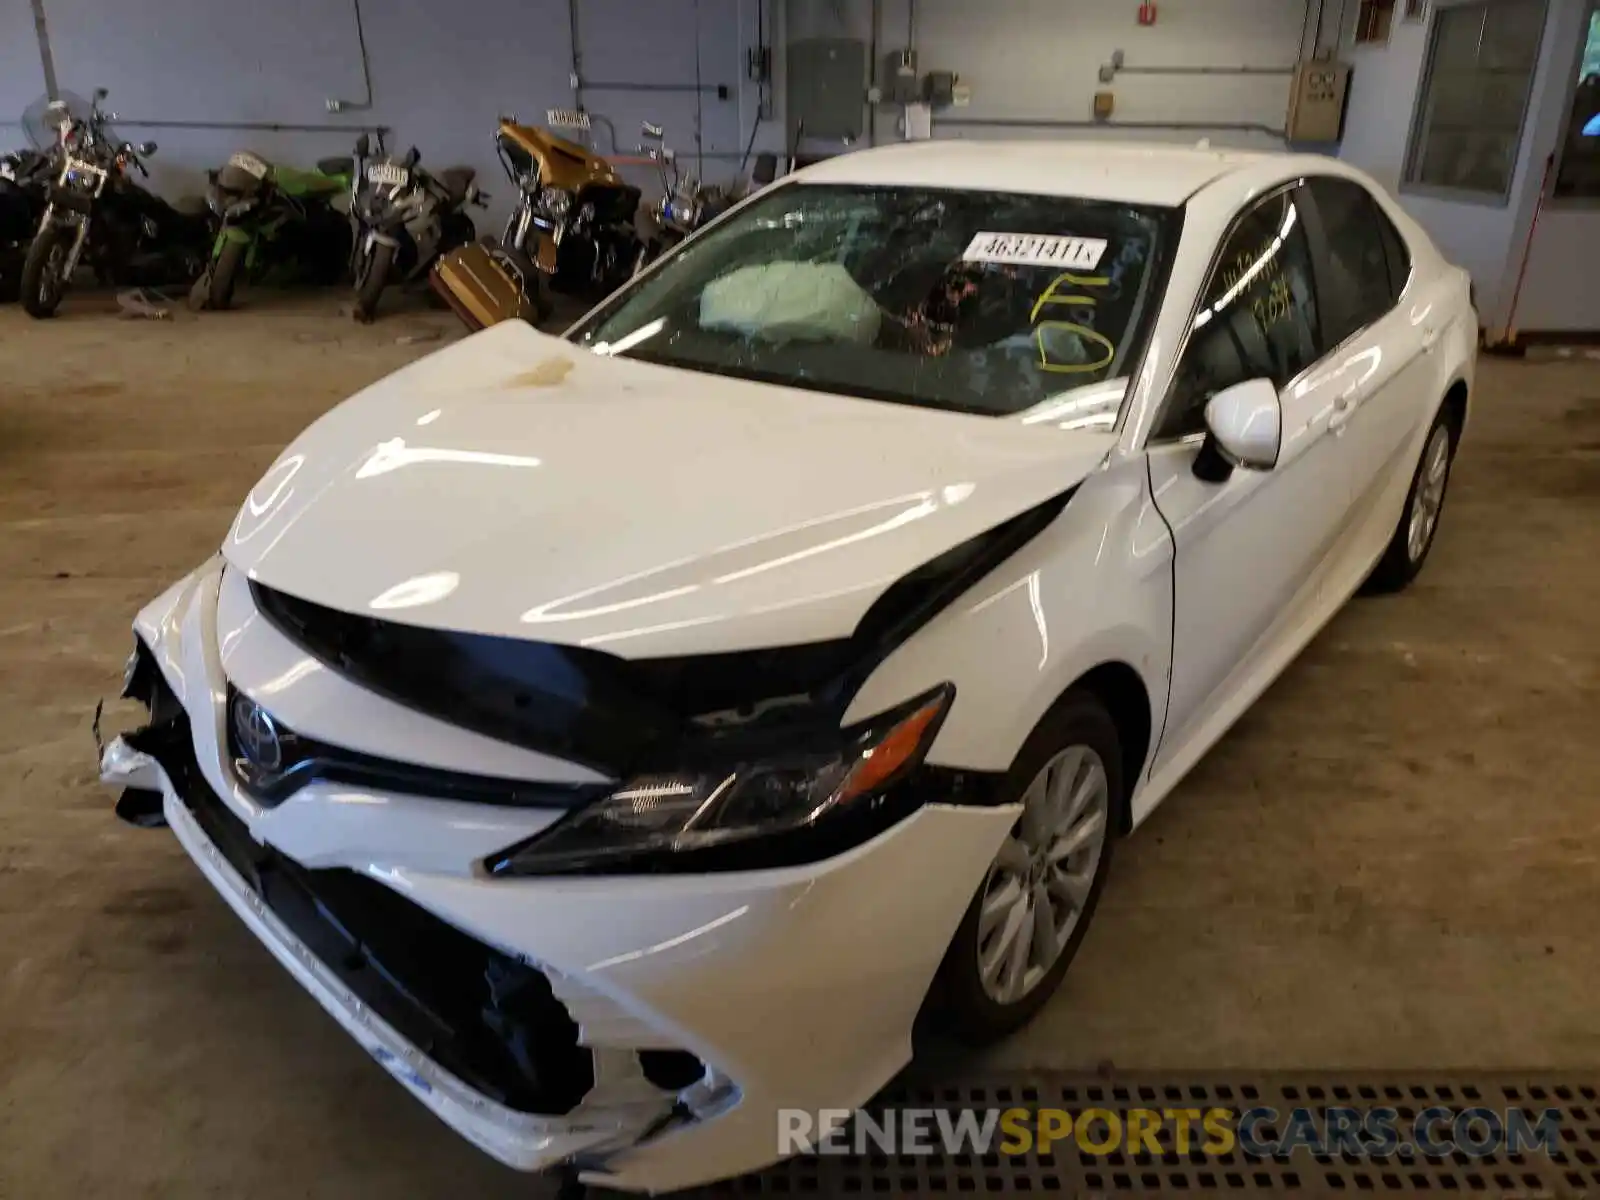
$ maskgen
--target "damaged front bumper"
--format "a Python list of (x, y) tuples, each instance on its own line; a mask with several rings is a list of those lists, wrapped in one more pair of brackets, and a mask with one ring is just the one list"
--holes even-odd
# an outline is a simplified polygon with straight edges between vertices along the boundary
[(777, 1158), (779, 1108), (847, 1108), (864, 1102), (909, 1060), (911, 1025), (952, 931), (1015, 813), (931, 804), (872, 841), (832, 860), (803, 867), (697, 876), (506, 880), (487, 878), (474, 862), (449, 871), (425, 854), (395, 854), (395, 831), (426, 827), (426, 816), (464, 811), (441, 801), (309, 786), (280, 808), (263, 809), (240, 787), (226, 758), (227, 634), (216, 623), (224, 567), (218, 558), (146, 607), (135, 624), (141, 649), (129, 688), (152, 706), (152, 724), (104, 747), (101, 777), (124, 788), (126, 816), (162, 816), (210, 882), (281, 963), (364, 1048), (453, 1129), (499, 1160), (524, 1171), (574, 1163), (588, 1181), (627, 1190), (668, 1191), (754, 1170)]

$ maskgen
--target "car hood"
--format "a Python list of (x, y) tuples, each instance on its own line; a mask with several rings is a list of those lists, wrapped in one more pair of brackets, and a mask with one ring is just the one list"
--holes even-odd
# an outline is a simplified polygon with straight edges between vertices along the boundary
[(229, 563), (268, 587), (336, 609), (421, 626), (600, 648), (627, 658), (742, 650), (847, 637), (879, 594), (910, 569), (1073, 486), (1103, 460), (1115, 436), (1003, 418), (971, 416), (768, 385), (598, 355), (514, 321), (490, 327), (369, 387), (316, 421), (278, 458), (242, 506), (223, 548)]

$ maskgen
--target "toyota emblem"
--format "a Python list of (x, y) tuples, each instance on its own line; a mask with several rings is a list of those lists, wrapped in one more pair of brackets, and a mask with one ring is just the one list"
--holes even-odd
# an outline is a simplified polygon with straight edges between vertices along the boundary
[(235, 738), (242, 754), (257, 769), (268, 772), (275, 771), (281, 766), (282, 756), (281, 735), (272, 717), (264, 708), (241, 693), (235, 696), (232, 708), (232, 720)]

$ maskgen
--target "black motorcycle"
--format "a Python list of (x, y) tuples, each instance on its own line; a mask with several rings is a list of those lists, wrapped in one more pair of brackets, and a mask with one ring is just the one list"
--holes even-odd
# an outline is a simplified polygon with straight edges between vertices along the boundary
[(21, 268), (45, 207), (51, 181), (56, 172), (51, 154), (30, 149), (0, 156), (0, 301), (14, 300), (18, 293)]
[(769, 152), (757, 155), (749, 184), (708, 185), (693, 176), (681, 173), (676, 153), (665, 145), (663, 126), (645, 123), (641, 130), (646, 140), (638, 149), (658, 166), (663, 195), (648, 210), (653, 230), (635, 266), (635, 274), (754, 192), (772, 182), (776, 176), (777, 157)]
[(21, 301), (26, 311), (35, 318), (53, 317), (81, 261), (90, 264), (101, 283), (132, 286), (158, 286), (192, 280), (204, 268), (212, 242), (213, 226), (203, 211), (183, 213), (128, 178), (130, 167), (147, 176), (142, 159), (156, 153), (155, 143), (116, 142), (107, 125), (111, 117), (99, 108), (105, 89), (98, 89), (88, 118), (75, 117), (63, 102), (53, 103), (48, 111), (58, 137), (60, 171), (48, 193), (47, 204), (25, 258), (21, 275)]
[(370, 143), (364, 134), (355, 146), (356, 170), (352, 184), (351, 217), (354, 233), (352, 272), (356, 287), (354, 314), (361, 321), (372, 320), (383, 292), (390, 283), (425, 279), (439, 256), (476, 240), (476, 228), (464, 209), (468, 205), (486, 206), (489, 197), (477, 188), (472, 168), (450, 168), (434, 174), (419, 169), (420, 152), (414, 147), (398, 159), (383, 155), (369, 161)]

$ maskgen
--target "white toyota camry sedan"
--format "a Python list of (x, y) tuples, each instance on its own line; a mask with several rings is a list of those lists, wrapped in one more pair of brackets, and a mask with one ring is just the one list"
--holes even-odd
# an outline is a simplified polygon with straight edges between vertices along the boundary
[(907, 1064), (920, 1012), (964, 1039), (994, 1039), (1024, 1024), (1055, 991), (1088, 929), (1119, 839), (1136, 827), (1353, 592), (1403, 588), (1428, 557), (1469, 407), (1477, 326), (1467, 276), (1367, 177), (1329, 158), (1109, 145), (937, 142), (849, 154), (788, 176), (716, 221), (558, 338), (506, 322), (424, 358), (330, 410), (285, 451), (247, 497), (218, 554), (138, 613), (126, 692), (149, 704), (151, 723), (108, 744), (100, 766), (130, 821), (169, 826), (212, 885), (305, 989), (428, 1107), (486, 1152), (521, 1169), (567, 1166), (608, 1187), (659, 1192), (761, 1167), (778, 1154), (778, 1109), (852, 1108)]

